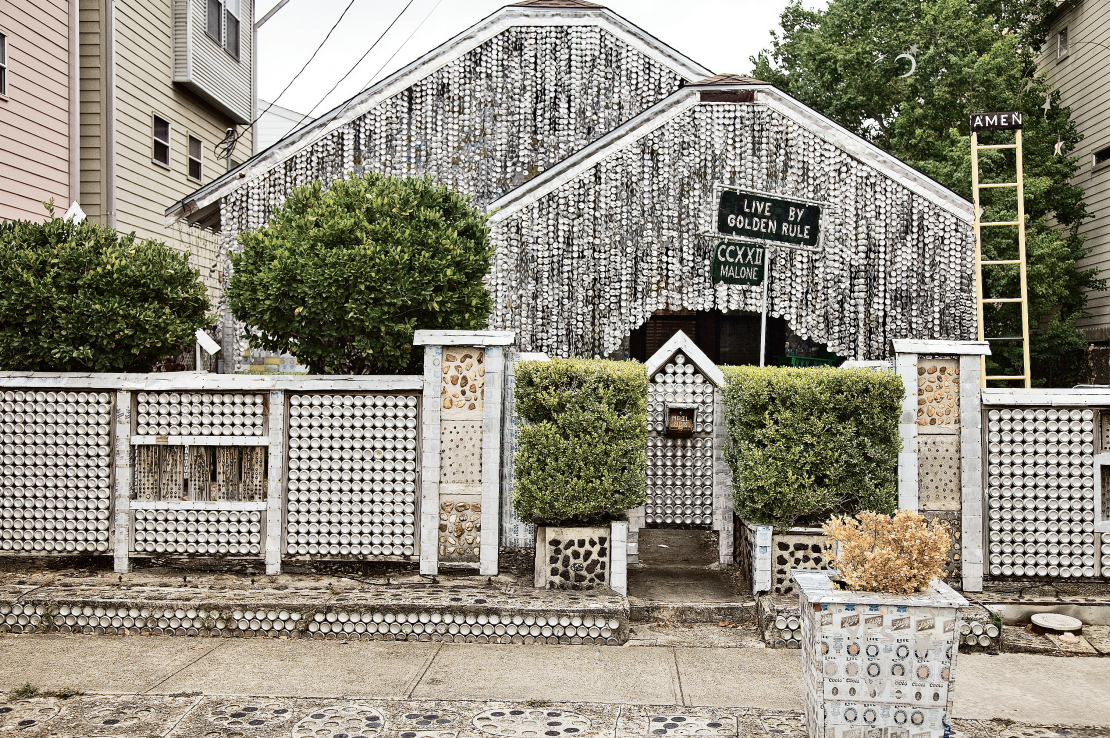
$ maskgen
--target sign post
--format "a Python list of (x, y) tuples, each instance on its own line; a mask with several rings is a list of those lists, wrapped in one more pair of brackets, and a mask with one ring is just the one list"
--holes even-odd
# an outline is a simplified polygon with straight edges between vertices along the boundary
[(759, 366), (765, 366), (767, 319), (769, 305), (769, 280), (775, 248), (785, 248), (820, 253), (822, 203), (801, 199), (788, 199), (771, 194), (719, 186), (716, 237), (721, 238), (714, 248), (711, 257), (712, 282), (737, 285), (762, 285), (761, 321)]

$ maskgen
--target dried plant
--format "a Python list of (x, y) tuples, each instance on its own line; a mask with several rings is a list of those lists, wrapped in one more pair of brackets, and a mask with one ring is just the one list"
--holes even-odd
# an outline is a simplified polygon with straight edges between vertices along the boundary
[(832, 517), (823, 527), (825, 534), (838, 543), (838, 554), (832, 558), (843, 579), (852, 590), (908, 594), (926, 589), (933, 580), (943, 577), (947, 552), (950, 544), (949, 533), (935, 521), (930, 526), (920, 514), (909, 510), (902, 510), (892, 517), (867, 511), (858, 514), (855, 519), (845, 516)]

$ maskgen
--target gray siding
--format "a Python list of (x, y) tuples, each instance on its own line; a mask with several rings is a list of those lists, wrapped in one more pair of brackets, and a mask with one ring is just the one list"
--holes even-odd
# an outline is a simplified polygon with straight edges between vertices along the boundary
[(173, 0), (174, 66), (174, 80), (188, 86), (238, 123), (249, 123), (253, 117), (253, 97), (251, 63), (253, 39), (252, 32), (253, 0), (242, 0), (240, 26), (240, 54), (238, 59), (228, 53), (218, 41), (209, 36), (206, 30), (206, 0)]
[[(1093, 153), (1110, 146), (1110, 0), (1080, 0), (1061, 7), (1041, 59), (1041, 69), (1048, 74), (1052, 88), (1060, 91), (1062, 104), (1071, 108), (1073, 120), (1084, 137), (1073, 154), (1079, 157), (1081, 166), (1072, 182), (1084, 188), (1085, 200), (1092, 217), (1079, 228), (1091, 253), (1080, 266), (1098, 268), (1103, 276), (1110, 277), (1110, 163), (1094, 168)], [(1090, 293), (1088, 307), (1091, 316), (1081, 322), (1080, 326), (1090, 340), (1110, 340), (1110, 291)], [(1067, 27), (1070, 49), (1066, 56), (1057, 59), (1057, 33)]]

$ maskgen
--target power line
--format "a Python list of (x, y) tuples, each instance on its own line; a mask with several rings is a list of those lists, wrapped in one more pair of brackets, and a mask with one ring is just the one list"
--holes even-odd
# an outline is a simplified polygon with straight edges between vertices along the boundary
[(343, 81), (349, 77), (362, 62), (377, 46), (413, 3), (416, 0), (410, 0), (408, 2), (389, 25), (375, 41), (354, 64), (316, 104), (296, 122), (292, 128), (283, 135), (287, 135), (298, 128), (327, 98)]

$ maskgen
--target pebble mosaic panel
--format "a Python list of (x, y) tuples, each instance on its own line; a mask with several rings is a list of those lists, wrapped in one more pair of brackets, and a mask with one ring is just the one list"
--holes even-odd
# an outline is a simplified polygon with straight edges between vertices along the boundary
[[(442, 389), (442, 406), (444, 411), (476, 411), (480, 414), (483, 408), (484, 394), (484, 377), (485, 373), (484, 360), (485, 353), (483, 348), (466, 348), (446, 347), (443, 353), (443, 369), (444, 379)], [(447, 412), (448, 417), (452, 414)]]
[(481, 519), (481, 506), (480, 502), (441, 500), (440, 505), (439, 542), (439, 561), (446, 563), (477, 563), (480, 558)]
[(257, 728), (262, 726), (278, 724), (287, 721), (292, 715), (292, 711), (280, 703), (265, 701), (245, 701), (229, 703), (217, 706), (209, 712), (208, 719), (213, 723), (223, 728)]
[(133, 512), (133, 551), (138, 554), (154, 554), (212, 556), (260, 556), (263, 551), (263, 513), (259, 511), (246, 511), (180, 509), (176, 510), (137, 510)]
[(589, 732), (591, 728), (591, 722), (586, 716), (563, 710), (537, 709), (506, 709), (504, 710), (489, 710), (479, 713), (473, 720), (474, 727), (485, 734), (507, 738), (537, 738), (541, 736), (552, 738), (559, 736), (573, 736)]
[(918, 368), (918, 405), (917, 422), (920, 434), (940, 432), (956, 433), (960, 422), (959, 411), (959, 371), (958, 360), (922, 359), (922, 363)]
[(585, 615), (575, 612), (539, 614), (447, 611), (432, 609), (412, 611), (329, 609), (314, 612), (268, 606), (257, 609), (220, 609), (183, 603), (168, 605), (113, 603), (84, 604), (0, 603), (0, 633), (79, 633), (105, 635), (148, 635), (220, 637), (238, 635), (260, 637), (521, 644), (575, 644), (618, 645), (628, 638), (621, 619), (612, 615)]
[(418, 401), (416, 395), (370, 394), (292, 394), (289, 399), (290, 407), (285, 552), (290, 555), (351, 558), (413, 555), (416, 548), (416, 530), (419, 463), (418, 448)]
[(449, 420), (443, 419), (441, 423), (441, 484), (460, 484), (481, 485), (482, 420)]
[(640, 135), (630, 134), (616, 149), (538, 199), (494, 216), (490, 240), (496, 251), (488, 281), (493, 302), (490, 329), (517, 331), (519, 349), (557, 356), (606, 356), (618, 349), (629, 334), (658, 310), (760, 310), (764, 287), (712, 283), (709, 253), (716, 241), (697, 234), (712, 230), (716, 215), (715, 184), (833, 203), (823, 215), (821, 255), (796, 250), (777, 253), (768, 282), (770, 315), (783, 318), (799, 338), (823, 344), (838, 355), (862, 360), (888, 356), (892, 338), (904, 336), (951, 340), (971, 339), (975, 332), (975, 306), (972, 282), (974, 243), (971, 224), (862, 163), (848, 151), (828, 143), (771, 107), (755, 104), (700, 103)]
[(266, 409), (262, 393), (139, 392), (136, 396), (136, 424), (133, 431), (138, 435), (211, 436), (263, 436), (266, 431)]
[(369, 738), (378, 734), (385, 726), (385, 721), (380, 712), (371, 707), (358, 705), (333, 705), (314, 709), (294, 726), (291, 738), (317, 738), (323, 736), (333, 738), (342, 735), (348, 738)]
[(0, 730), (15, 730), (20, 731), (38, 727), (58, 716), (61, 712), (61, 706), (56, 704), (24, 703), (13, 703), (15, 704), (0, 705)]
[(737, 722), (735, 717), (714, 718), (688, 715), (653, 715), (649, 717), (648, 736), (737, 736)]
[(107, 553), (110, 549), (112, 433), (112, 396), (106, 392), (2, 391), (2, 434), (0, 438), (0, 551), (6, 555), (24, 553), (42, 554)]
[(988, 573), (993, 577), (1094, 577), (1097, 572), (1094, 487), (1095, 418), (1093, 410), (1080, 408), (1002, 408), (987, 411), (987, 437)]
[(449, 711), (435, 710), (430, 712), (412, 712), (403, 714), (398, 721), (398, 738), (456, 738), (463, 723), (461, 715)]
[[(645, 508), (646, 525), (687, 525), (708, 526), (712, 524), (713, 508), (713, 409), (714, 387), (685, 355), (679, 352), (651, 378), (649, 386), (647, 468), (647, 500)], [(682, 438), (663, 435), (667, 404), (695, 405), (694, 437)]]
[(960, 452), (960, 436), (955, 434), (919, 435), (918, 440), (919, 508), (923, 510), (939, 511), (944, 510), (956, 511), (961, 509), (962, 487)]
[(827, 540), (823, 534), (786, 534), (773, 534), (772, 543), (773, 568), (772, 573), (772, 593), (779, 595), (796, 593), (797, 587), (791, 576), (791, 569), (825, 569), (828, 565), (828, 557), (824, 550)]
[(607, 585), (609, 578), (610, 548), (608, 535), (593, 536), (591, 529), (549, 528), (547, 543), (547, 588), (554, 589), (587, 590)]

